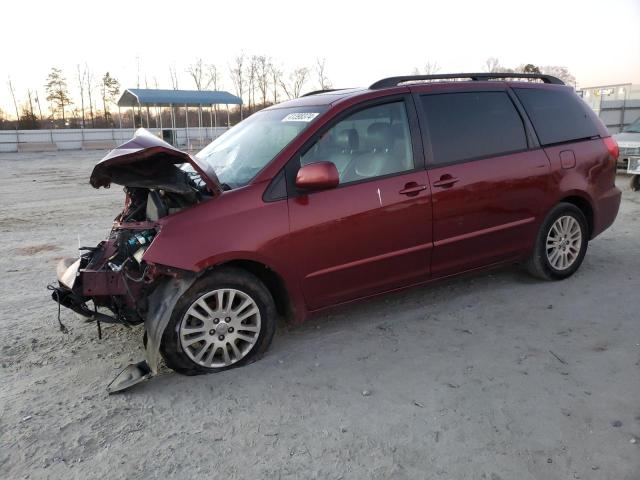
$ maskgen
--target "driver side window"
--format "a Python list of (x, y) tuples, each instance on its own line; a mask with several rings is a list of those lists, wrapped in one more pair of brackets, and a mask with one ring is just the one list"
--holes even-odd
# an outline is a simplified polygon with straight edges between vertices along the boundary
[(322, 161), (328, 161), (334, 163), (339, 173), (341, 184), (359, 181), (414, 169), (413, 155), (408, 120), (404, 102), (400, 101), (371, 107), (359, 111), (342, 120), (329, 129), (300, 159), (300, 166)]

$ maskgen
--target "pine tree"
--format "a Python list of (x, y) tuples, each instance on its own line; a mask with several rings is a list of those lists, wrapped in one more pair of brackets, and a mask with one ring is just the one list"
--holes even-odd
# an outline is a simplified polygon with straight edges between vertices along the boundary
[(115, 101), (115, 97), (119, 94), (120, 90), (120, 85), (117, 79), (116, 79), (109, 74), (107, 71), (102, 78), (101, 87), (101, 93), (102, 97), (105, 120), (107, 123), (111, 122), (111, 115), (108, 109), (108, 104)]
[(61, 70), (54, 67), (51, 71), (47, 78), (47, 81), (45, 87), (47, 94), (47, 101), (51, 102), (56, 108), (52, 110), (61, 112), (63, 123), (65, 120), (65, 107), (69, 106), (72, 103), (70, 98), (66, 79), (63, 75)]

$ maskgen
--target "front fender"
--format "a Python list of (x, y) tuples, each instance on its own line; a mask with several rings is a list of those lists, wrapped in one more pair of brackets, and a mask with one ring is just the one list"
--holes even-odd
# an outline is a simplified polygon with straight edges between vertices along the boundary
[(171, 317), (174, 307), (179, 299), (193, 284), (198, 277), (198, 274), (186, 274), (178, 278), (167, 278), (159, 285), (154, 290), (148, 298), (149, 309), (145, 319), (145, 329), (147, 333), (146, 358), (149, 366), (153, 375), (157, 375), (159, 359), (159, 351), (163, 333)]
[(296, 280), (296, 270), (291, 261), (289, 246), (289, 226), (287, 200), (264, 202), (262, 197), (266, 184), (254, 184), (235, 190), (225, 192), (221, 196), (160, 220), (159, 232), (141, 259), (149, 263), (192, 272), (200, 272), (217, 265), (232, 261), (247, 260), (261, 264), (278, 274), (284, 283), (296, 312), (296, 321), (302, 321), (306, 315), (306, 306)]
[(159, 222), (159, 232), (145, 253), (143, 258), (146, 262), (164, 265), (195, 272), (200, 271), (218, 263), (236, 258), (245, 258), (266, 263), (278, 269), (281, 260), (287, 258), (286, 246), (289, 229), (287, 201), (265, 202), (261, 198), (265, 185), (257, 184), (223, 193), (220, 197), (204, 202), (193, 207), (163, 218)]

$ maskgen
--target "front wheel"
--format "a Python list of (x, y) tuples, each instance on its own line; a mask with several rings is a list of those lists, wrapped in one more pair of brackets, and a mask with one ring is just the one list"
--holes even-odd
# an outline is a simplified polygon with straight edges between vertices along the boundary
[(216, 372), (255, 361), (269, 346), (274, 335), (277, 315), (273, 299), (269, 291), (256, 276), (239, 269), (223, 267), (198, 280), (178, 301), (163, 335), (160, 351), (168, 367), (180, 373), (190, 375)]
[(537, 236), (533, 253), (526, 265), (527, 269), (533, 276), (547, 280), (561, 280), (574, 274), (580, 266), (586, 253), (588, 242), (588, 227), (586, 219), (582, 211), (573, 204), (559, 203), (549, 213), (543, 223)]

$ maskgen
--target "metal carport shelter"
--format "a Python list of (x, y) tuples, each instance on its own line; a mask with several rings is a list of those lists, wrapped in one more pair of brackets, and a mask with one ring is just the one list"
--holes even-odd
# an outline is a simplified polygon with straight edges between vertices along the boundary
[(117, 102), (120, 121), (120, 128), (122, 128), (122, 118), (120, 114), (121, 107), (128, 107), (132, 109), (132, 115), (133, 127), (135, 128), (135, 110), (137, 106), (141, 121), (141, 126), (144, 126), (141, 108), (147, 107), (146, 121), (147, 127), (150, 127), (149, 120), (149, 107), (154, 107), (156, 111), (156, 124), (160, 121), (160, 127), (162, 131), (162, 115), (157, 113), (158, 107), (170, 107), (171, 119), (171, 129), (175, 131), (176, 127), (174, 108), (185, 107), (187, 142), (189, 141), (188, 132), (188, 107), (198, 107), (198, 127), (202, 129), (202, 107), (209, 107), (210, 113), (210, 124), (213, 132), (214, 121), (217, 128), (217, 111), (214, 112), (213, 105), (225, 105), (227, 113), (227, 126), (229, 126), (229, 105), (242, 105), (242, 99), (225, 91), (172, 90), (158, 89), (126, 89)]

